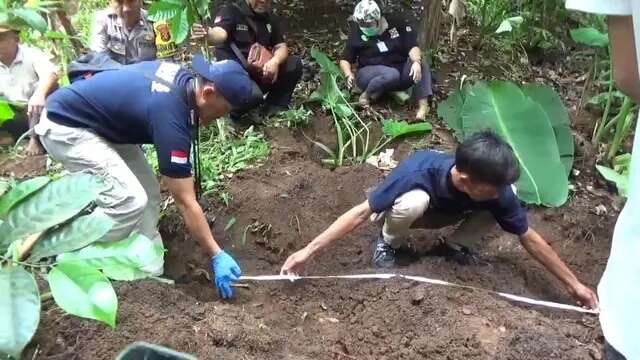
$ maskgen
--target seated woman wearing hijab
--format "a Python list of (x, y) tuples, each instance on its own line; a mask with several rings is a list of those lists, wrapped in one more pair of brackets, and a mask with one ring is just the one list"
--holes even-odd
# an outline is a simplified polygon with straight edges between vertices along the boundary
[[(424, 120), (429, 111), (428, 97), (432, 95), (431, 74), (428, 65), (422, 61), (421, 49), (417, 45), (417, 34), (414, 28), (407, 19), (400, 17), (383, 16), (377, 3), (372, 0), (362, 0), (357, 4), (353, 16), (355, 24), (351, 24), (349, 35), (340, 63), (340, 67), (347, 79), (347, 83), (350, 88), (355, 84), (363, 91), (358, 102), (363, 106), (368, 106), (372, 101), (376, 101), (384, 94), (389, 92), (407, 90), (413, 86), (413, 96), (418, 102), (417, 120)], [(357, 68), (356, 73), (352, 72), (352, 63)]]

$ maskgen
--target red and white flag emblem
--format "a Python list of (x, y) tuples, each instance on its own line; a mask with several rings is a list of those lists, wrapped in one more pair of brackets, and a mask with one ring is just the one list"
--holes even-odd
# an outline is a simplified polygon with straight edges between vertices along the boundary
[(223, 17), (222, 19), (222, 16), (217, 16), (216, 18), (215, 16), (214, 23), (218, 23), (222, 21)]
[(172, 163), (181, 164), (186, 164), (188, 161), (188, 156), (187, 152), (178, 150), (175, 150), (171, 151), (171, 161)]

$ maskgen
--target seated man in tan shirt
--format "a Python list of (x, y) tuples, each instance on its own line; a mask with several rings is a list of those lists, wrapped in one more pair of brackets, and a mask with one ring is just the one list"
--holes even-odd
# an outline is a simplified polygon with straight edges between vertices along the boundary
[[(58, 81), (57, 68), (46, 54), (40, 50), (20, 44), (18, 30), (0, 23), (0, 96), (6, 98), (11, 105), (16, 115), (14, 119), (7, 122), (0, 127), (0, 139), (10, 135), (13, 143), (23, 134), (33, 128), (38, 121), (45, 104), (45, 99), (57, 86)], [(32, 133), (26, 151), (27, 155), (38, 155), (44, 152), (37, 136)]]

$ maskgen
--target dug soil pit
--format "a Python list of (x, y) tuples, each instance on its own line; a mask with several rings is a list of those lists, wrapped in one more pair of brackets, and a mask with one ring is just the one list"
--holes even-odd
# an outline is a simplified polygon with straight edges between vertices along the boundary
[[(403, 280), (322, 280), (290, 282), (253, 282), (237, 289), (234, 301), (221, 301), (210, 281), (208, 258), (188, 235), (179, 216), (171, 206), (160, 224), (167, 251), (165, 274), (177, 282), (173, 286), (150, 280), (116, 284), (119, 306), (117, 330), (65, 314), (50, 302), (43, 311), (41, 326), (25, 357), (30, 359), (37, 348), (38, 359), (112, 360), (128, 343), (143, 340), (193, 354), (202, 359), (515, 359), (601, 359), (602, 336), (596, 316), (512, 303), (483, 291), (425, 285)], [(277, 274), (288, 255), (308, 243), (342, 213), (365, 199), (365, 192), (380, 181), (385, 174), (367, 164), (331, 170), (320, 164), (321, 153), (298, 131), (275, 129), (267, 132), (273, 151), (263, 167), (240, 173), (229, 181), (229, 192), (234, 198), (228, 209), (211, 198), (207, 213), (218, 242), (238, 259), (245, 275)], [(581, 175), (570, 179), (575, 188), (568, 203), (560, 209), (531, 209), (530, 221), (585, 283), (595, 288), (605, 266), (619, 204), (593, 175), (592, 156), (582, 155), (575, 160)], [(483, 265), (462, 267), (428, 253), (437, 239), (448, 231), (415, 231), (410, 235), (418, 255), (411, 256), (395, 271), (562, 303), (573, 303), (561, 285), (526, 253), (516, 238), (496, 229), (480, 248)], [(574, 115), (580, 95), (574, 79), (549, 62), (537, 67), (505, 63), (494, 50), (480, 54), (470, 45), (478, 35), (471, 31), (462, 36), (457, 50), (444, 47), (437, 52), (435, 103), (459, 86), (462, 75), (485, 78), (509, 76), (516, 80), (552, 83), (557, 87)], [(278, 5), (287, 23), (293, 50), (305, 59), (307, 80), (312, 80), (318, 67), (308, 58), (309, 49), (316, 45), (334, 55), (342, 45), (339, 31), (346, 33), (346, 18), (354, 2), (280, 0)], [(380, 228), (367, 223), (321, 256), (307, 269), (308, 274), (323, 275), (376, 272), (370, 265), (370, 243)], [(334, 138), (332, 122), (318, 111), (310, 127), (304, 129), (306, 136), (329, 144)], [(433, 119), (429, 119), (436, 127), (425, 143), (442, 150), (452, 150), (452, 136)], [(590, 119), (574, 116), (575, 129), (592, 129)], [(298, 93), (304, 100), (317, 83), (310, 81), (302, 83)], [(407, 155), (412, 146), (405, 142), (397, 144), (399, 158)], [(447, 44), (449, 26), (442, 26), (442, 44)], [(593, 210), (604, 204), (608, 213)], [(393, 113), (394, 118), (407, 118)]]
[[(584, 359), (600, 358), (601, 334), (596, 316), (516, 304), (481, 291), (426, 285), (403, 280), (328, 280), (248, 283), (238, 289), (235, 301), (220, 301), (208, 278), (208, 261), (197, 244), (188, 237), (179, 217), (170, 210), (160, 226), (167, 248), (165, 275), (176, 280), (176, 286), (149, 280), (115, 285), (120, 301), (117, 329), (64, 314), (53, 305), (44, 310), (42, 323), (30, 351), (39, 350), (39, 359), (113, 359), (122, 348), (137, 340), (156, 343), (206, 359)], [(230, 209), (213, 202), (208, 214), (218, 241), (239, 260), (245, 275), (276, 274), (287, 255), (303, 246), (342, 213), (365, 199), (365, 192), (383, 178), (382, 172), (367, 164), (331, 170), (313, 160), (308, 141), (296, 131), (278, 129), (267, 132), (274, 149), (265, 166), (242, 173), (231, 179), (229, 190), (234, 199)], [(573, 302), (559, 284), (524, 252), (517, 239), (496, 229), (486, 240), (481, 251), (484, 265), (460, 267), (439, 257), (424, 254), (444, 232), (414, 231), (411, 238), (421, 256), (414, 256), (396, 271), (558, 302)], [(587, 284), (595, 286), (603, 270), (608, 253), (615, 214), (595, 215), (590, 210), (598, 203), (608, 204), (606, 192), (579, 190), (594, 181), (584, 174), (568, 205), (560, 209), (531, 209), (531, 225), (544, 235), (558, 252)], [(315, 275), (370, 273), (370, 242), (379, 229), (368, 223), (321, 256), (306, 270)]]

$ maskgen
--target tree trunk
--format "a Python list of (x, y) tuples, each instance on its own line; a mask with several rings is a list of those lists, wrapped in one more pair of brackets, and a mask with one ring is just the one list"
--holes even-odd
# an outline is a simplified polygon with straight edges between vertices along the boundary
[(418, 44), (423, 51), (434, 47), (438, 44), (438, 41), (443, 15), (441, 0), (423, 0), (423, 12), (419, 29)]
[(73, 27), (71, 22), (68, 17), (66, 11), (62, 10), (56, 11), (56, 13), (61, 26), (62, 26), (66, 33), (70, 38), (71, 43), (76, 57), (83, 53), (84, 47), (83, 45), (77, 37), (77, 33)]

